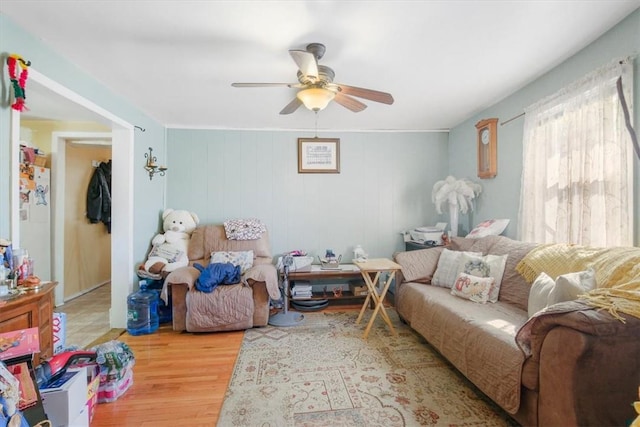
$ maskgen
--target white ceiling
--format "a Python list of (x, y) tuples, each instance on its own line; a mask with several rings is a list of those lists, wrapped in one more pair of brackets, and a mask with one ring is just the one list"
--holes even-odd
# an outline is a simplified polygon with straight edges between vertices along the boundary
[[(368, 108), (356, 114), (333, 102), (319, 114), (317, 128), (337, 130), (430, 130), (451, 128), (526, 85), (595, 40), (640, 5), (640, 0), (486, 1), (210, 1), (1, 0), (0, 12), (158, 121), (170, 127), (244, 129), (313, 129), (317, 123), (313, 113), (303, 108), (290, 115), (278, 115), (279, 111), (295, 97), (295, 88), (232, 88), (231, 82), (296, 82), (296, 67), (287, 50), (302, 49), (310, 42), (321, 42), (328, 48), (320, 63), (335, 69), (335, 82), (389, 92), (396, 98), (392, 106), (363, 100)], [(27, 102), (33, 116), (52, 114), (39, 106), (38, 88), (32, 95), (27, 82)], [(16, 52), (28, 59), (30, 52)], [(65, 109), (54, 103), (59, 114)]]

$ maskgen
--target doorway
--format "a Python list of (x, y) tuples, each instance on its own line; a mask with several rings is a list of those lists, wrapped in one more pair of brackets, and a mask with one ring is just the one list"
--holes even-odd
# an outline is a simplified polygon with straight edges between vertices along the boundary
[(86, 219), (86, 195), (89, 182), (101, 163), (112, 164), (112, 148), (111, 133), (89, 132), (52, 132), (52, 152), (57, 160), (53, 175), (53, 186), (57, 189), (54, 201), (55, 211), (54, 228), (56, 232), (53, 241), (54, 269), (59, 277), (63, 277), (62, 297), (64, 303), (111, 281), (111, 240), (110, 228), (103, 224), (91, 224)]
[[(112, 163), (113, 173), (112, 186), (118, 190), (112, 199), (111, 256), (111, 305), (109, 321), (112, 328), (126, 328), (126, 316), (127, 312), (126, 297), (132, 291), (134, 275), (133, 246), (133, 126), (125, 121), (76, 93), (41, 74), (36, 69), (30, 69), (30, 92), (31, 100), (38, 93), (59, 101), (59, 105), (72, 103), (78, 109), (93, 116), (96, 121), (108, 125), (111, 129), (113, 153)], [(12, 147), (11, 241), (20, 242), (20, 222), (18, 217), (19, 197), (18, 185), (20, 112), (12, 110), (11, 137)], [(64, 301), (64, 278), (53, 264), (52, 280), (58, 281), (59, 285), (56, 290), (56, 306)], [(57, 216), (64, 219), (64, 212), (58, 212), (59, 207), (57, 203), (53, 209), (53, 220), (55, 224)], [(61, 160), (52, 152), (52, 170), (59, 170), (57, 163)], [(60, 231), (54, 227), (52, 240), (57, 241), (61, 238)], [(58, 189), (53, 188), (51, 199), (55, 199)]]

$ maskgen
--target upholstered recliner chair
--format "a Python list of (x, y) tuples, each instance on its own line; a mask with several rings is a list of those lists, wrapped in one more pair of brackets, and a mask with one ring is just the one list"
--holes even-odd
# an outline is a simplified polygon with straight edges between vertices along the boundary
[[(239, 330), (268, 325), (270, 298), (279, 299), (278, 275), (272, 259), (268, 235), (266, 231), (256, 240), (228, 240), (223, 225), (204, 225), (198, 227), (192, 235), (188, 250), (189, 266), (180, 268), (166, 276), (161, 296), (166, 303), (171, 297), (173, 329), (177, 331), (203, 332)], [(214, 252), (242, 252), (253, 251), (253, 266), (242, 274), (241, 282), (233, 285), (219, 285), (210, 293), (198, 291), (195, 285), (200, 273), (193, 265), (195, 262), (207, 267)]]

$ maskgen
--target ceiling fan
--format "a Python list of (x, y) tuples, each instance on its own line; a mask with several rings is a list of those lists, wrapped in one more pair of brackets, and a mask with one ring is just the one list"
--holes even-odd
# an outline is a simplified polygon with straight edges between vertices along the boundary
[(360, 112), (368, 106), (353, 97), (356, 97), (391, 105), (394, 101), (391, 94), (384, 92), (341, 84), (332, 82), (335, 76), (334, 71), (329, 67), (317, 63), (322, 58), (326, 50), (325, 46), (320, 43), (311, 43), (306, 46), (306, 50), (288, 50), (299, 69), (297, 75), (298, 83), (232, 83), (232, 87), (280, 87), (299, 88), (295, 98), (281, 110), (280, 114), (291, 114), (302, 105), (313, 111), (317, 112), (325, 108), (332, 100), (353, 112)]

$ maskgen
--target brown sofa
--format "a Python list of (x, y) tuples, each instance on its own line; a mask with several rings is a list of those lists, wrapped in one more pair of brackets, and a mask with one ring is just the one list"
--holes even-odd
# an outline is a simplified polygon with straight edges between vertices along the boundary
[(606, 311), (595, 309), (578, 300), (556, 304), (530, 318), (527, 314), (530, 285), (516, 270), (517, 263), (537, 245), (515, 241), (501, 236), (489, 236), (478, 239), (454, 238), (449, 249), (500, 255), (508, 254), (505, 270), (497, 303), (480, 304), (451, 295), (450, 289), (430, 285), (442, 248), (396, 253), (393, 258), (402, 268), (395, 295), (395, 305), (400, 317), (419, 333), (484, 393), (524, 426), (625, 426), (636, 415), (631, 403), (637, 398), (640, 381), (640, 319), (625, 314), (626, 324), (616, 319)]
[[(263, 233), (259, 240), (228, 240), (223, 225), (204, 225), (198, 227), (192, 234), (188, 250), (189, 266), (180, 268), (170, 273), (165, 280), (161, 296), (167, 302), (171, 297), (173, 329), (177, 331), (204, 332), (239, 330), (268, 325), (270, 298), (280, 299), (277, 271), (271, 256), (268, 232)], [(254, 256), (253, 266), (243, 274), (240, 283), (232, 285), (219, 285), (212, 293), (201, 292), (196, 289), (195, 283), (201, 273), (192, 264), (198, 263), (205, 267), (209, 264), (212, 252), (245, 251), (253, 250)]]

